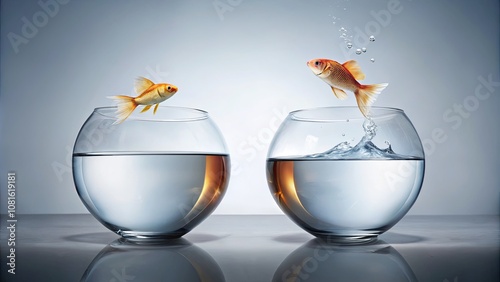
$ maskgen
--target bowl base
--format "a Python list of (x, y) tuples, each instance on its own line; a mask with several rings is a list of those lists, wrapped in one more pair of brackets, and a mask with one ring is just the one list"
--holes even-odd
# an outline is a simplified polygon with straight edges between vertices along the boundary
[(376, 242), (378, 239), (378, 235), (372, 235), (350, 236), (343, 236), (328, 234), (314, 234), (313, 232), (313, 235), (319, 238), (325, 242), (325, 243), (339, 245), (355, 245), (368, 244)]
[(126, 240), (132, 242), (156, 242), (167, 241), (175, 239), (178, 239), (184, 235), (185, 235), (185, 232), (179, 232), (166, 234), (150, 233), (140, 233), (128, 231), (118, 231), (116, 233)]

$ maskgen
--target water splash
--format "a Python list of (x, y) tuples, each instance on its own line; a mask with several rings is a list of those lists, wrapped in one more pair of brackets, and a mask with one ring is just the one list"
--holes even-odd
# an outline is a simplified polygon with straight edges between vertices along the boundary
[(376, 135), (377, 126), (376, 125), (374, 121), (369, 117), (368, 117), (363, 124), (364, 132), (365, 130), (365, 135), (363, 138), (367, 140), (365, 141), (371, 141)]
[(363, 124), (363, 127), (365, 134), (359, 142), (353, 147), (350, 142), (346, 141), (340, 143), (325, 152), (315, 154), (307, 155), (306, 158), (333, 159), (349, 159), (353, 160), (366, 159), (407, 159), (410, 157), (395, 153), (392, 148), (391, 144), (387, 141), (384, 142), (388, 147), (384, 149), (377, 147), (371, 140), (376, 136), (377, 126), (371, 118), (367, 118)]

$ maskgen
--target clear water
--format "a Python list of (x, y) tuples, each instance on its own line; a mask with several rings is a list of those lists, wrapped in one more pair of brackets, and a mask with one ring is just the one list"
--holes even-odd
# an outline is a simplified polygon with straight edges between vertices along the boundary
[(307, 230), (319, 230), (331, 232), (335, 232), (339, 235), (363, 232), (363, 230), (384, 231), (394, 224), (406, 213), (417, 198), (422, 183), (424, 168), (424, 159), (374, 159), (370, 160), (310, 158), (296, 158), (294, 159), (269, 159), (267, 163), (268, 176), (275, 199), (286, 213), (291, 216), (300, 225)]
[(365, 135), (354, 147), (348, 142), (343, 142), (324, 152), (302, 156), (273, 158), (267, 159), (267, 173), (270, 187), (277, 202), (285, 213), (304, 229), (316, 235), (359, 236), (375, 236), (387, 230), (403, 217), (415, 202), (420, 190), (424, 173), (424, 158), (396, 154), (387, 141), (388, 148), (380, 149), (370, 141), (376, 136), (377, 126), (371, 119), (367, 119), (364, 124)]
[(73, 159), (73, 169), (74, 179), (79, 195), (91, 213), (107, 227), (125, 237), (147, 236), (166, 236), (177, 237), (183, 235), (212, 212), (221, 200), (226, 188), (229, 174), (229, 157), (225, 155), (186, 153), (164, 154), (144, 154), (131, 152), (116, 154), (74, 154)]

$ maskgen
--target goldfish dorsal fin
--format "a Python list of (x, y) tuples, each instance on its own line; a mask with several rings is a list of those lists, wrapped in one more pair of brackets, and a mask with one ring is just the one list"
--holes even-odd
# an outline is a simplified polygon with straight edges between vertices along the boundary
[(353, 76), (356, 80), (363, 80), (365, 77), (365, 75), (358, 64), (355, 60), (352, 60), (345, 62), (343, 65)]
[(135, 82), (135, 90), (137, 94), (141, 94), (147, 89), (153, 85), (155, 84), (150, 80), (144, 77), (138, 77)]
[(332, 90), (337, 98), (341, 100), (345, 100), (347, 97), (347, 96), (346, 92), (341, 89), (333, 87), (332, 88), (331, 86)]

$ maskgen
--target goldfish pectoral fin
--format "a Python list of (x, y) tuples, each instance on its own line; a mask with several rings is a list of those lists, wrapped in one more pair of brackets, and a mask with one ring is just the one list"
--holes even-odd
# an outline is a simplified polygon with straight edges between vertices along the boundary
[(359, 108), (362, 113), (365, 117), (368, 117), (371, 106), (376, 99), (378, 94), (380, 94), (388, 85), (388, 83), (382, 83), (380, 84), (366, 85), (362, 85), (354, 92), (357, 102)]
[(153, 105), (146, 105), (142, 110), (140, 113), (142, 113), (148, 111), (151, 107)]
[(347, 97), (347, 95), (345, 91), (341, 89), (337, 88), (336, 88), (332, 86), (332, 90), (337, 98), (341, 100), (345, 100)]
[(159, 106), (159, 102), (158, 104), (156, 104), (153, 112), (155, 115)]
[(135, 98), (127, 96), (122, 95), (118, 95), (118, 96), (107, 97), (113, 99), (114, 99), (117, 104), (117, 109), (116, 113), (117, 115), (117, 119), (114, 123), (114, 124), (118, 124), (122, 122), (128, 118), (130, 116), (137, 106), (137, 103), (135, 102)]
[(135, 82), (135, 91), (137, 94), (141, 94), (150, 87), (155, 84), (152, 81), (146, 78), (142, 77), (138, 77)]
[(365, 78), (365, 74), (362, 71), (358, 63), (354, 60), (352, 60), (345, 62), (343, 65), (353, 76), (356, 80), (362, 80)]

